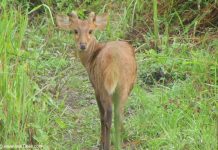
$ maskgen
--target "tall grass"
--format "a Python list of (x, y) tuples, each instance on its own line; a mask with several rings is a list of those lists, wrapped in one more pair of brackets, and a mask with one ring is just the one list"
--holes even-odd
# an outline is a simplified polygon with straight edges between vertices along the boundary
[(159, 27), (158, 23), (159, 25), (158, 20), (158, 11), (157, 6), (158, 8), (157, 0), (153, 0), (153, 14), (154, 28), (154, 32), (155, 46), (157, 47), (158, 46), (159, 34), (158, 25)]
[(42, 103), (45, 99), (36, 95), (38, 88), (36, 84), (32, 81), (28, 75), (29, 71), (29, 64), (30, 60), (26, 57), (28, 52), (27, 52), (22, 48), (22, 44), (27, 27), (28, 23), (27, 10), (20, 10), (20, 7), (16, 8), (5, 0), (0, 3), (0, 7), (2, 8), (2, 12), (0, 15), (0, 69), (0, 144), (34, 144), (38, 143), (41, 139), (39, 129), (42, 134), (44, 129), (43, 125), (47, 119), (45, 115), (46, 110)]
[[(183, 23), (182, 10), (188, 8), (190, 1), (178, 8), (171, 8), (168, 13), (169, 18), (164, 18), (158, 11), (159, 1), (133, 0), (113, 2), (109, 0), (105, 2), (101, 1), (76, 1), (71, 5), (70, 0), (58, 1), (42, 1), (48, 5), (41, 4), (29, 12), (19, 5), (9, 4), (8, 0), (3, 0), (0, 4), (1, 11), (0, 18), (0, 145), (13, 144), (42, 144), (44, 149), (94, 149), (98, 147), (100, 131), (97, 106), (93, 101), (94, 95), (84, 70), (77, 61), (66, 55), (70, 55), (74, 49), (72, 34), (67, 32), (56, 31), (49, 16), (40, 12), (29, 26), (27, 14), (35, 13), (45, 5), (51, 15), (52, 10), (59, 10), (67, 12), (77, 9), (83, 18), (85, 10), (96, 10), (96, 13), (108, 11), (110, 15), (110, 22), (105, 32), (96, 33), (99, 40), (104, 41), (123, 39), (126, 35), (134, 36), (135, 32), (128, 34), (132, 27), (136, 30), (142, 29), (143, 40), (132, 39), (133, 44), (141, 46), (141, 52), (137, 53), (138, 71), (138, 81), (133, 91), (126, 108), (124, 120), (125, 132), (122, 136), (122, 148), (129, 149), (217, 149), (217, 138), (216, 133), (218, 85), (218, 41), (214, 39), (208, 42), (206, 35), (198, 42), (186, 39), (193, 24), (189, 27)], [(164, 50), (158, 53), (149, 46), (145, 47), (140, 45), (149, 45), (150, 40), (156, 42)], [(161, 30), (161, 22), (165, 20), (165, 34)], [(170, 31), (179, 31), (177, 36), (172, 38)], [(162, 43), (157, 42), (163, 37), (167, 39)], [(179, 20), (176, 26), (174, 20)], [(141, 26), (143, 22), (148, 26)], [(115, 137), (112, 144), (116, 144)], [(112, 136), (116, 135), (113, 129)], [(151, 15), (145, 19), (146, 14)], [(173, 0), (170, 2), (179, 2)]]

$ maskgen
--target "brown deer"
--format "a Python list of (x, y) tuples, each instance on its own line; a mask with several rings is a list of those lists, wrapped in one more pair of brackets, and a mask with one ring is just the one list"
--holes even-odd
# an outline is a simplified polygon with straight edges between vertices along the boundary
[(110, 132), (112, 120), (112, 104), (114, 104), (114, 114), (115, 136), (115, 141), (116, 149), (120, 149), (120, 138), (121, 122), (124, 109), (124, 105), (126, 102), (129, 94), (133, 87), (134, 83), (136, 79), (136, 72), (137, 68), (135, 58), (135, 53), (133, 47), (126, 42), (122, 41), (115, 41), (104, 43), (98, 43), (93, 35), (93, 31), (96, 29), (103, 29), (107, 26), (108, 15), (96, 16), (94, 12), (91, 12), (87, 20), (80, 20), (74, 11), (72, 13), (66, 16), (61, 15), (57, 15), (56, 18), (57, 26), (62, 29), (69, 30), (73, 30), (74, 34), (75, 40), (79, 48), (78, 52), (81, 62), (88, 72), (89, 78), (94, 89), (97, 102), (100, 114), (101, 124), (101, 130), (100, 149), (106, 150), (110, 150)]

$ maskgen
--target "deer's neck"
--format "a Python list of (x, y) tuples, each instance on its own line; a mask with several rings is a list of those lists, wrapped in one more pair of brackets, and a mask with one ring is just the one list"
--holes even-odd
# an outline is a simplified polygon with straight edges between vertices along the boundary
[(104, 46), (106, 44), (99, 43), (94, 39), (93, 39), (86, 51), (80, 52), (79, 53), (80, 60), (85, 68), (88, 69), (91, 64), (94, 63), (96, 58), (101, 50)]

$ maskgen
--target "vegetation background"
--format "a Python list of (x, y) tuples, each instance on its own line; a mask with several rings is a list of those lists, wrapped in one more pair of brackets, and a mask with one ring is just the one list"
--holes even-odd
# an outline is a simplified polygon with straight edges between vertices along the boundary
[(218, 0), (131, 0), (107, 0), (103, 1), (99, 0), (1, 0), (0, 5), (0, 149), (5, 145), (42, 145), (44, 149), (98, 149), (100, 126), (99, 116), (93, 92), (84, 69), (73, 54), (75, 47), (72, 33), (58, 30), (54, 23), (54, 15), (59, 13), (66, 14), (75, 9), (81, 18), (85, 18), (90, 11), (94, 11), (98, 14), (106, 12), (110, 14), (109, 24), (104, 32), (95, 32), (99, 41), (120, 40), (129, 41), (136, 49), (138, 68), (138, 79), (125, 110), (125, 133), (123, 137), (123, 149), (186, 149), (216, 150), (218, 146), (217, 136), (218, 132), (217, 128), (218, 100)]

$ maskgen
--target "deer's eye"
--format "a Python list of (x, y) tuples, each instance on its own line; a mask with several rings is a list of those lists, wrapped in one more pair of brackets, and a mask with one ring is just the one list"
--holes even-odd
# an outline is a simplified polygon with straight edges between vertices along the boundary
[(78, 30), (75, 29), (74, 32), (76, 34), (78, 34)]
[(93, 30), (89, 30), (89, 34), (92, 34)]

